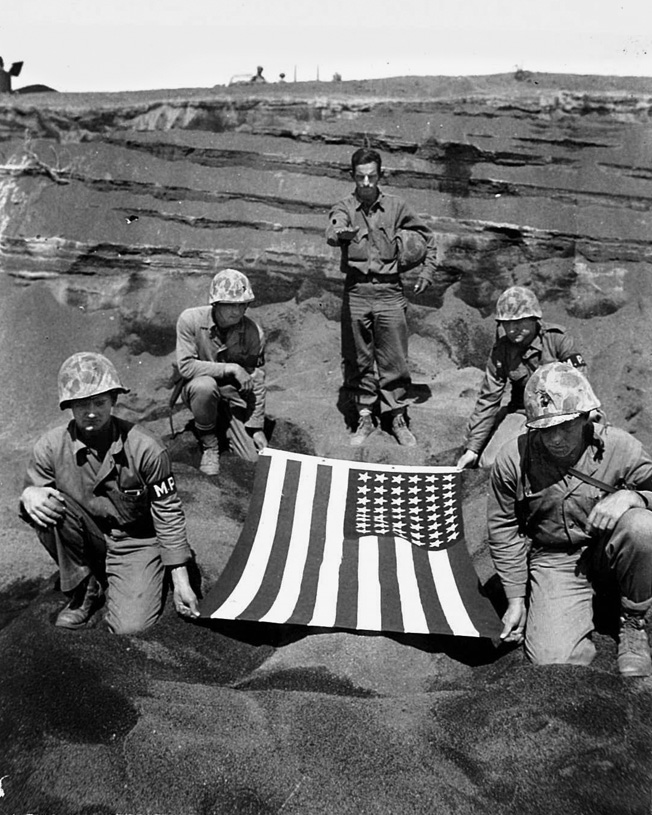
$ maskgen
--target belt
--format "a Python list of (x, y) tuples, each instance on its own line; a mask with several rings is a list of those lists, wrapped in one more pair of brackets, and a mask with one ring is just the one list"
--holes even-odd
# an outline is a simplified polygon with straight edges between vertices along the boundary
[(357, 271), (353, 272), (349, 271), (347, 277), (351, 282), (358, 283), (396, 283), (400, 281), (401, 277), (399, 273), (387, 274), (370, 273), (366, 274)]

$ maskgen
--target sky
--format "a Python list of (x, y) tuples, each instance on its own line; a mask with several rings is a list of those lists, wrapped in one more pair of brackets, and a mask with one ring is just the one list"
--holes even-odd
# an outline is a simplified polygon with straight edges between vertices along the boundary
[(652, 77), (652, 0), (372, 0), (116, 0), (15, 0), (7, 5), (0, 24), (0, 53), (7, 67), (16, 60), (25, 62), (14, 88), (36, 83), (71, 92), (140, 90), (170, 88), (205, 88), (228, 83), (233, 76), (253, 73), (260, 64), (268, 81), (277, 81), (283, 71), (287, 81), (330, 80), (337, 71), (344, 80), (409, 75), (471, 75), (512, 72), (518, 67), (531, 71)]

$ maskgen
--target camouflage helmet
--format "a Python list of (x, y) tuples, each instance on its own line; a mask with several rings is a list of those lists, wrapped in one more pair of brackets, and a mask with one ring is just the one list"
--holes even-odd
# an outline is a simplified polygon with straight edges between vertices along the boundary
[(248, 279), (245, 275), (237, 270), (228, 268), (219, 272), (214, 276), (210, 286), (209, 299), (209, 304), (220, 303), (248, 303), (254, 300), (254, 294)]
[(125, 388), (120, 381), (116, 368), (110, 360), (99, 353), (87, 352), (80, 352), (69, 357), (61, 366), (58, 376), (58, 385), (59, 403), (62, 410), (70, 406), (70, 402), (113, 391), (119, 393), (128, 393), (129, 389)]
[(503, 321), (516, 320), (529, 317), (542, 318), (542, 313), (541, 308), (537, 298), (534, 293), (525, 287), (518, 286), (514, 286), (505, 290), (500, 296), (496, 305), (496, 321)]
[(524, 399), (527, 427), (535, 429), (543, 429), (572, 420), (580, 415), (600, 407), (600, 403), (586, 377), (569, 362), (553, 362), (540, 367), (534, 372), (525, 386)]
[(407, 230), (403, 229), (398, 231), (396, 238), (398, 253), (398, 262), (399, 272), (407, 271), (414, 268), (422, 263), (426, 257), (427, 245), (426, 239), (419, 233), (412, 230)]

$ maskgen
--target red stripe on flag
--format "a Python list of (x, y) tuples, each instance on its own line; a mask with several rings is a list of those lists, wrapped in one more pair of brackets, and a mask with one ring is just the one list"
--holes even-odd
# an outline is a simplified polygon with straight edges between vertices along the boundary
[(269, 611), (278, 595), (287, 561), (288, 551), (287, 542), (290, 538), (295, 515), (297, 491), (301, 470), (300, 462), (291, 461), (287, 462), (283, 483), (282, 494), (272, 548), (260, 589), (252, 601), (239, 617), (248, 620), (259, 620)]
[(403, 632), (404, 626), (401, 598), (398, 581), (395, 538), (379, 538), (379, 572), (381, 584), (381, 606), (382, 630)]
[(311, 618), (314, 607), (320, 568), (323, 558), (325, 539), (326, 520), (328, 505), (328, 497), (331, 487), (332, 471), (330, 467), (318, 465), (317, 470), (314, 499), (312, 508), (304, 508), (310, 514), (306, 521), (306, 526), (308, 537), (308, 552), (303, 572), (303, 577), (300, 594), (293, 614), (289, 619), (288, 623), (304, 624)]
[(357, 540), (352, 541), (344, 540), (343, 555), (339, 573), (338, 595), (334, 599), (336, 606), (335, 628), (358, 628), (358, 562), (359, 546)]

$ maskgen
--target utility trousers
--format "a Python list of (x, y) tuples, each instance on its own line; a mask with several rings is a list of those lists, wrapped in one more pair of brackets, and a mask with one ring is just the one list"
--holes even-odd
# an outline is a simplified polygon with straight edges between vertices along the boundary
[(393, 282), (382, 282), (382, 276), (378, 276), (367, 282), (359, 282), (359, 278), (347, 277), (342, 309), (342, 351), (345, 388), (353, 391), (358, 409), (371, 409), (379, 399), (381, 413), (403, 413), (406, 407), (406, 397), (410, 382), (408, 363), (408, 330), (406, 317), (407, 303), (400, 280), (397, 275)]
[(62, 592), (70, 594), (91, 573), (102, 583), (106, 593), (105, 623), (113, 633), (131, 634), (146, 630), (156, 622), (162, 613), (165, 571), (156, 537), (132, 537), (117, 529), (103, 532), (98, 523), (81, 505), (66, 495), (65, 502), (65, 516), (57, 525), (44, 528), (32, 524), (40, 541), (58, 566)]
[(222, 385), (212, 376), (199, 376), (190, 380), (185, 384), (182, 394), (184, 402), (193, 414), (196, 428), (199, 433), (213, 433), (217, 430), (224, 433), (232, 450), (241, 458), (255, 463), (258, 459), (258, 453), (252, 438), (247, 431), (246, 422), (254, 411), (254, 395), (241, 392), (231, 384)]
[(573, 550), (533, 545), (529, 558), (530, 588), (525, 636), (525, 653), (536, 664), (565, 663), (588, 666), (595, 656), (595, 646), (591, 639), (593, 629), (593, 603), (596, 583), (612, 579), (619, 593), (623, 610), (643, 614), (652, 606), (652, 511), (635, 508), (625, 512), (611, 532), (585, 547)]

